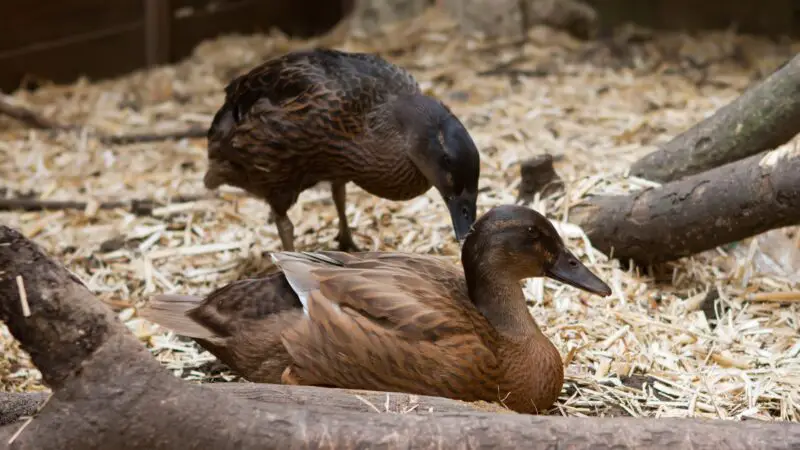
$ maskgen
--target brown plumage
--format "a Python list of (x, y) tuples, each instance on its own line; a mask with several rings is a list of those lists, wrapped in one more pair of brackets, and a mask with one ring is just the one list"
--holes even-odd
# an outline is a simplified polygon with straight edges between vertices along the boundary
[(290, 53), (266, 62), (232, 81), (226, 88), (226, 101), (215, 116), (208, 133), (208, 151), (209, 165), (204, 181), (207, 188), (214, 189), (223, 184), (239, 187), (265, 200), (271, 207), (284, 251), (294, 251), (293, 225), (286, 214), (301, 192), (321, 182), (330, 182), (334, 202), (339, 218), (339, 249), (356, 251), (345, 213), (345, 186), (350, 180), (373, 195), (399, 201), (417, 197), (435, 186), (446, 202), (457, 238), (461, 239), (475, 219), (479, 171), (479, 154), (469, 134), (461, 123), (442, 102), (422, 94), (417, 83), (408, 72), (374, 55), (321, 49)]
[(547, 409), (555, 402), (563, 384), (563, 366), (560, 354), (535, 323), (526, 306), (519, 280), (545, 275), (601, 295), (610, 295), (609, 288), (567, 250), (551, 223), (533, 210), (519, 206), (495, 207), (477, 221), (464, 242), (462, 257), (463, 270), (442, 258), (428, 255), (385, 252), (352, 254), (341, 252), (273, 253), (274, 271), (263, 278), (235, 282), (212, 293), (206, 298), (175, 295), (157, 295), (139, 315), (193, 338), (250, 381), (393, 391), (449, 397), (469, 401), (499, 401), (516, 411), (534, 413)]

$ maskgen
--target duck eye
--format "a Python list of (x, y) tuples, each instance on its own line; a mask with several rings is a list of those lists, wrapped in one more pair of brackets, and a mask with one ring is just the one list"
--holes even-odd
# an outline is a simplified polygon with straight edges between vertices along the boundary
[(570, 259), (569, 261), (569, 265), (572, 267), (576, 267), (578, 266), (578, 262), (574, 259)]

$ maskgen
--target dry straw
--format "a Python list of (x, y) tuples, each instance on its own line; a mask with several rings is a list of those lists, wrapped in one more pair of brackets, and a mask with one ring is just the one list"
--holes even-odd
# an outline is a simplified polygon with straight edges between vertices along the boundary
[[(546, 151), (560, 157), (555, 168), (567, 182), (565, 192), (530, 204), (556, 221), (572, 249), (613, 287), (613, 296), (602, 299), (546, 279), (526, 282), (530, 309), (567, 361), (567, 382), (556, 413), (575, 416), (612, 415), (770, 419), (796, 420), (800, 414), (800, 343), (798, 336), (797, 272), (800, 235), (796, 229), (779, 231), (677, 262), (658, 278), (623, 268), (592, 248), (579, 226), (568, 223), (570, 208), (590, 193), (627, 193), (650, 184), (624, 175), (628, 164), (736, 97), (757, 75), (766, 73), (799, 47), (720, 32), (696, 37), (663, 33), (647, 43), (623, 45), (614, 52), (596, 43), (582, 43), (547, 28), (534, 28), (525, 47), (460, 36), (451, 22), (432, 13), (366, 38), (353, 32), (343, 40), (325, 42), (347, 50), (376, 51), (413, 71), (426, 91), (445, 100), (466, 124), (482, 153), (480, 210), (516, 201), (519, 161)], [(33, 93), (18, 92), (9, 100), (34, 108), (63, 123), (85, 124), (84, 132), (53, 133), (28, 129), (0, 117), (0, 148), (3, 186), (11, 193), (37, 192), (41, 198), (88, 201), (86, 211), (5, 212), (0, 220), (33, 238), (77, 275), (110, 306), (163, 364), (177, 375), (194, 380), (235, 379), (228, 371), (216, 369), (213, 356), (191, 343), (136, 317), (135, 306), (155, 292), (203, 293), (258, 270), (262, 252), (279, 249), (279, 240), (265, 204), (230, 188), (191, 203), (170, 203), (170, 197), (204, 194), (205, 141), (201, 139), (110, 147), (93, 138), (92, 129), (107, 133), (166, 132), (208, 124), (223, 98), (223, 86), (232, 76), (271, 56), (315, 44), (272, 35), (232, 36), (204, 42), (188, 60), (176, 65), (135, 73), (110, 81), (45, 87)], [(434, 193), (403, 203), (377, 199), (354, 187), (349, 189), (348, 217), (363, 248), (442, 254), (459, 261), (446, 210)], [(336, 213), (326, 189), (305, 192), (291, 212), (300, 250), (335, 247)], [(39, 375), (3, 327), (0, 332), (0, 384), (4, 390), (41, 390)], [(166, 203), (150, 216), (137, 216), (123, 209), (97, 209), (97, 202), (149, 197)], [(515, 59), (518, 73), (479, 76)], [(717, 293), (715, 303), (703, 302), (709, 291)]]

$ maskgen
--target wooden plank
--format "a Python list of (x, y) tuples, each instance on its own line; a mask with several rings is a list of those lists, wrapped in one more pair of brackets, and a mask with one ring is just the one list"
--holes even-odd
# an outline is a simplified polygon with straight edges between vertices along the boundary
[(59, 2), (47, 0), (10, 2), (4, 13), (15, 20), (14, 27), (6, 26), (0, 36), (0, 90), (9, 91), (17, 88), (21, 80), (27, 76), (42, 80), (68, 83), (83, 75), (96, 79), (119, 75), (145, 66), (179, 60), (189, 54), (200, 41), (226, 33), (249, 33), (267, 30), (276, 24), (289, 33), (306, 35), (323, 32), (337, 23), (345, 5), (353, 1), (307, 0), (270, 1), (260, 0), (115, 0), (112, 5), (102, 0), (72, 0)]
[(294, 35), (307, 36), (324, 32), (333, 27), (340, 19), (350, 1), (312, 0), (268, 1), (258, 0), (172, 0), (174, 15), (171, 38), (171, 53), (174, 60), (188, 56), (200, 41), (228, 33), (242, 33), (265, 32), (274, 26), (279, 26), (283, 31)]
[(177, 0), (173, 3), (175, 10), (172, 25), (171, 53), (174, 59), (180, 59), (189, 55), (202, 40), (212, 38), (220, 34), (233, 32), (244, 33), (250, 33), (258, 31), (260, 23), (266, 23), (270, 22), (270, 16), (263, 13), (267, 2), (252, 0), (226, 1), (222, 2), (213, 9), (207, 7), (207, 1), (197, 1)]
[(699, 2), (694, 0), (585, 0), (599, 11), (603, 29), (607, 30), (627, 22), (632, 22), (642, 26), (660, 29), (697, 31), (703, 29), (727, 29), (733, 25), (741, 32), (774, 36), (786, 34), (800, 34), (800, 15), (794, 12), (800, 5), (796, 0), (708, 0)]
[(70, 83), (84, 74), (94, 79), (117, 76), (139, 68), (145, 65), (143, 38), (144, 29), (142, 21), (120, 26), (102, 32), (59, 41), (0, 54), (0, 89), (7, 92), (16, 89), (26, 76), (57, 82)]
[(170, 0), (144, 0), (145, 20), (145, 45), (146, 63), (149, 68), (155, 65), (167, 64), (170, 60), (170, 31), (172, 19), (172, 8)]
[(143, 9), (142, 0), (114, 0), (110, 2), (103, 0), (3, 0), (3, 18), (0, 22), (9, 21), (0, 27), (0, 52), (44, 44), (64, 38), (116, 27), (142, 19)]

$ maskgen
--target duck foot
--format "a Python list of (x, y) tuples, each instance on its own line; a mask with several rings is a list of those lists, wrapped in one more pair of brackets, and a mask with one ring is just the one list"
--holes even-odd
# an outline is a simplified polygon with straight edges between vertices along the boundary
[(283, 372), (281, 378), (281, 383), (287, 385), (301, 385), (300, 379), (295, 375), (293, 371), (291, 366), (287, 366)]
[(355, 243), (353, 239), (351, 234), (348, 233), (344, 235), (340, 233), (336, 238), (339, 243), (339, 250), (341, 251), (353, 253), (362, 251)]

